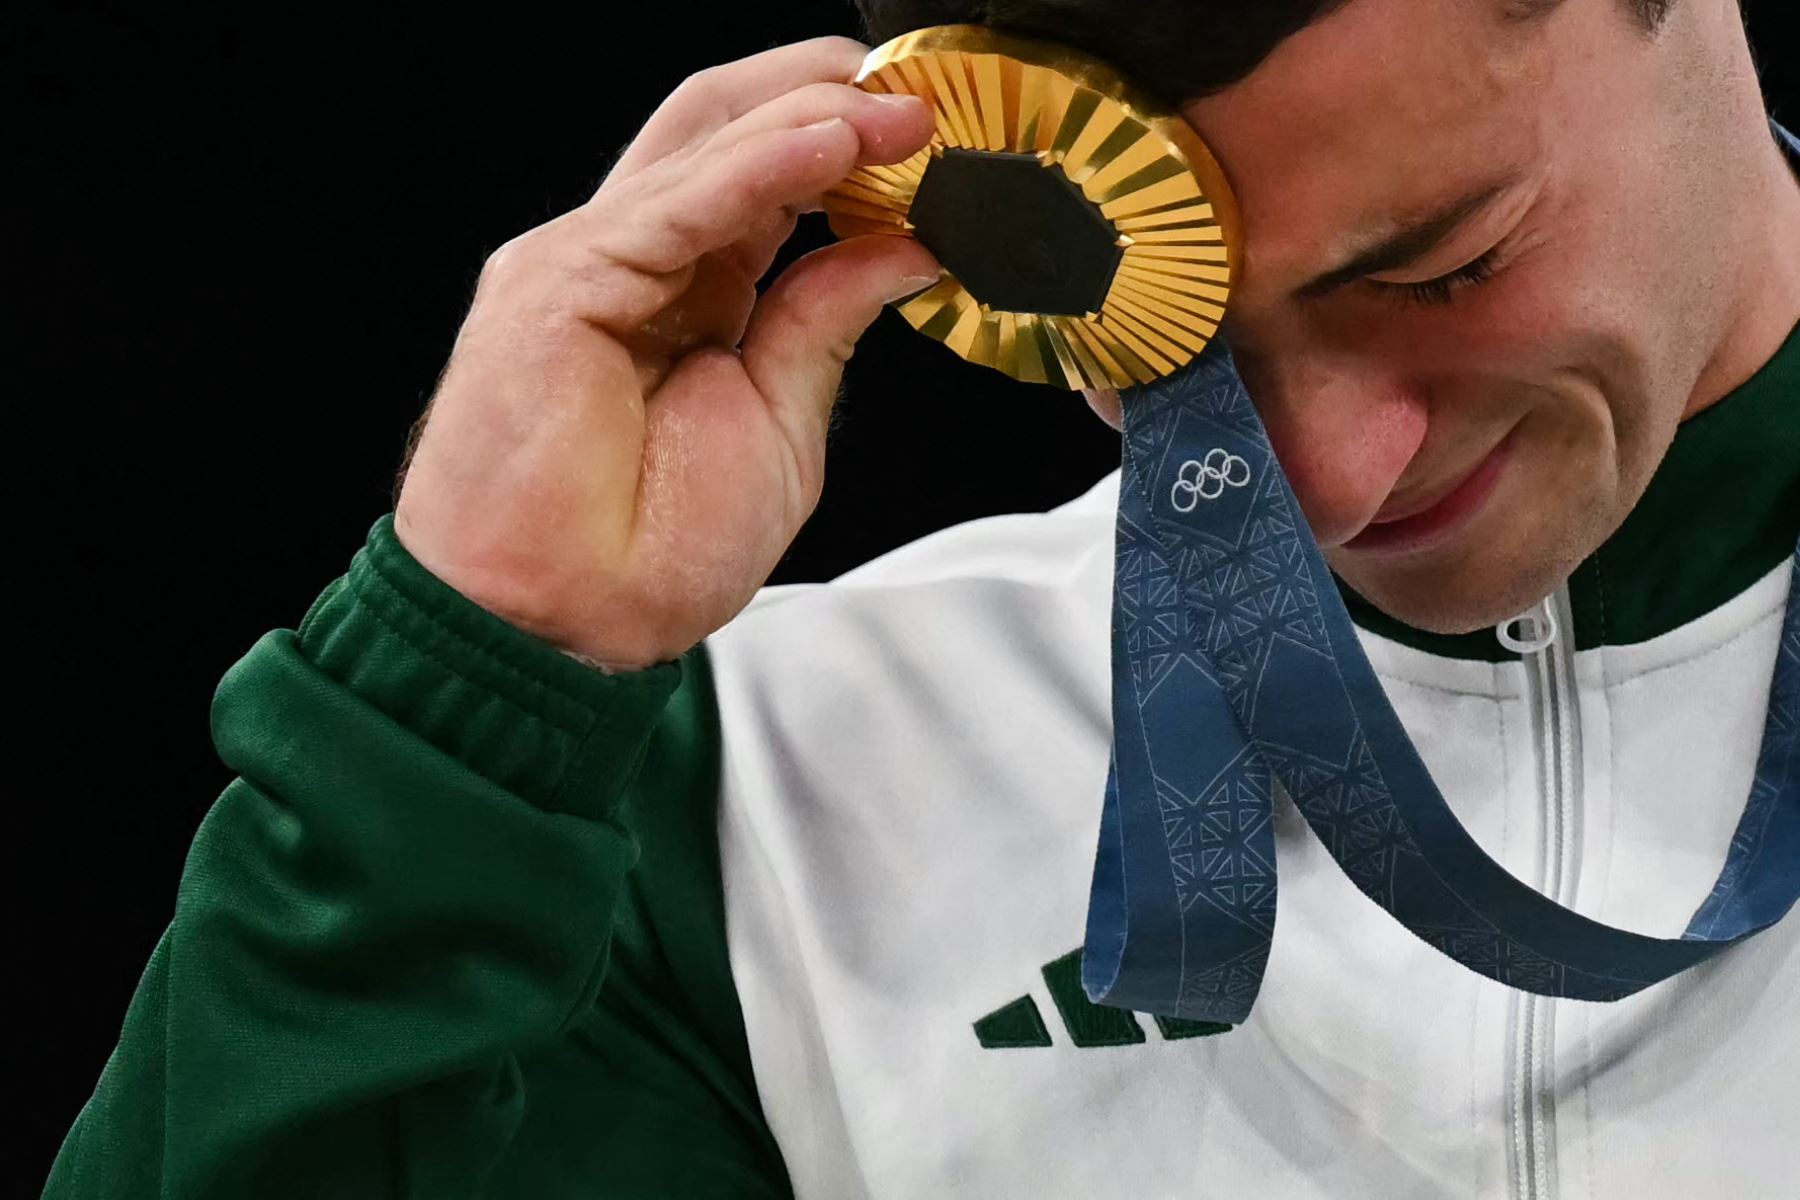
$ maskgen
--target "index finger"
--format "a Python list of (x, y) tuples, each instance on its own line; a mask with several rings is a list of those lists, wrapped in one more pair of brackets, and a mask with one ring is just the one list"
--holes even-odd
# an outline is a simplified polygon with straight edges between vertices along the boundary
[(683, 147), (704, 139), (740, 116), (785, 93), (818, 82), (847, 82), (854, 77), (870, 48), (848, 37), (826, 36), (782, 46), (697, 72), (682, 82), (654, 112), (608, 173), (607, 181), (625, 178)]

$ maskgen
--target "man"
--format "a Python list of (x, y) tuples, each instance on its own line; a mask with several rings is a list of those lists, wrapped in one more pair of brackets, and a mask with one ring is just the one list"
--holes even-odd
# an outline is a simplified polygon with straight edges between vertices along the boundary
[[(1079, 943), (1109, 738), (1107, 637), (1115, 476), (1053, 513), (985, 520), (934, 535), (822, 587), (758, 588), (816, 500), (839, 365), (880, 306), (935, 277), (928, 253), (904, 239), (852, 239), (803, 258), (758, 300), (753, 288), (799, 211), (855, 164), (902, 160), (930, 135), (922, 107), (846, 88), (864, 47), (825, 39), (701, 73), (661, 106), (591, 202), (504, 245), (489, 261), (419, 440), (395, 513), (292, 631), (270, 633), (224, 677), (214, 741), (238, 775), (197, 832), (176, 905), (104, 1074), (54, 1166), (47, 1195), (1127, 1196), (1788, 1195), (1800, 1166), (1800, 927), (1791, 920), (1640, 996), (1596, 1006), (1515, 993), (1436, 954), (1359, 896), (1288, 807), (1279, 810), (1282, 928), (1254, 1017), (1232, 1031), (1089, 1005), (1079, 987)], [(1348, 588), (1385, 686), (1461, 821), (1514, 874), (1592, 918), (1675, 937), (1718, 875), (1750, 785), (1800, 522), (1800, 151), (1773, 138), (1731, 0), (1205, 3), (870, 4), (874, 33), (973, 18), (1089, 48), (1182, 106), (1234, 180), (1250, 249), (1226, 333), (1313, 529)]]

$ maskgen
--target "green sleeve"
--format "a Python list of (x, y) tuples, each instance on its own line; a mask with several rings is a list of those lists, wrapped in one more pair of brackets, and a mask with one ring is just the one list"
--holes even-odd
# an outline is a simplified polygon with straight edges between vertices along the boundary
[(215, 747), (235, 776), (200, 824), (182, 871), (172, 920), (155, 948), (126, 1014), (119, 1043), (57, 1156), (46, 1197), (772, 1196), (789, 1191), (781, 1157), (762, 1119), (726, 955), (717, 844), (718, 720), (704, 649), (637, 673), (605, 677), (488, 614), (429, 574), (394, 539), (390, 515), (379, 520), (346, 575), (327, 587), (297, 629), (269, 632), (223, 677), (211, 712)]

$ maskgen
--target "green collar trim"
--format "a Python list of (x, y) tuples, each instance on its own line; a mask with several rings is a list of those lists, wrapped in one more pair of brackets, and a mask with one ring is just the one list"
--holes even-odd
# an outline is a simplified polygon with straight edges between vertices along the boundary
[[(1682, 424), (1646, 491), (1617, 531), (1569, 576), (1576, 648), (1632, 644), (1654, 638), (1700, 617), (1741, 593), (1792, 555), (1800, 525), (1800, 328), (1799, 324), (1770, 361), (1733, 393)], [(1405, 645), (1444, 657), (1501, 663), (1516, 658), (1489, 629), (1453, 636), (1414, 629), (1383, 612), (1332, 576), (1357, 626)], [(1800, 178), (1800, 143), (1771, 119), (1771, 129)]]

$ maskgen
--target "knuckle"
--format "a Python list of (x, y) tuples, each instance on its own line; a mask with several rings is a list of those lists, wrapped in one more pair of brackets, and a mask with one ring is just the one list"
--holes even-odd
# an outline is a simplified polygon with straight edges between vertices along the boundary
[(672, 248), (672, 254), (685, 259), (693, 253), (688, 249), (705, 236), (707, 224), (698, 211), (684, 206), (671, 206), (653, 214), (651, 220), (655, 223), (649, 227), (656, 231), (658, 243)]
[(521, 262), (531, 253), (530, 232), (513, 237), (489, 253), (482, 266), (480, 276), (483, 281), (497, 280), (517, 276), (521, 271)]
[(513, 285), (525, 280), (542, 281), (569, 275), (584, 276), (596, 274), (605, 251), (579, 237), (566, 215), (520, 234), (490, 252), (482, 267), (481, 281), (488, 286)]
[(722, 104), (724, 99), (724, 70), (719, 66), (711, 66), (697, 71), (683, 79), (670, 94), (668, 103), (686, 108), (708, 108)]
[(869, 47), (854, 39), (840, 35), (825, 35), (810, 40), (809, 44), (824, 52), (848, 57), (853, 56), (859, 60), (868, 53)]
[(807, 84), (795, 93), (795, 98), (803, 101), (808, 112), (815, 110), (829, 112), (848, 109), (864, 93), (847, 83), (825, 81)]
[(866, 117), (870, 105), (875, 103), (872, 95), (848, 83), (825, 82), (808, 85), (796, 94), (797, 106), (807, 124), (835, 117), (854, 123)]

